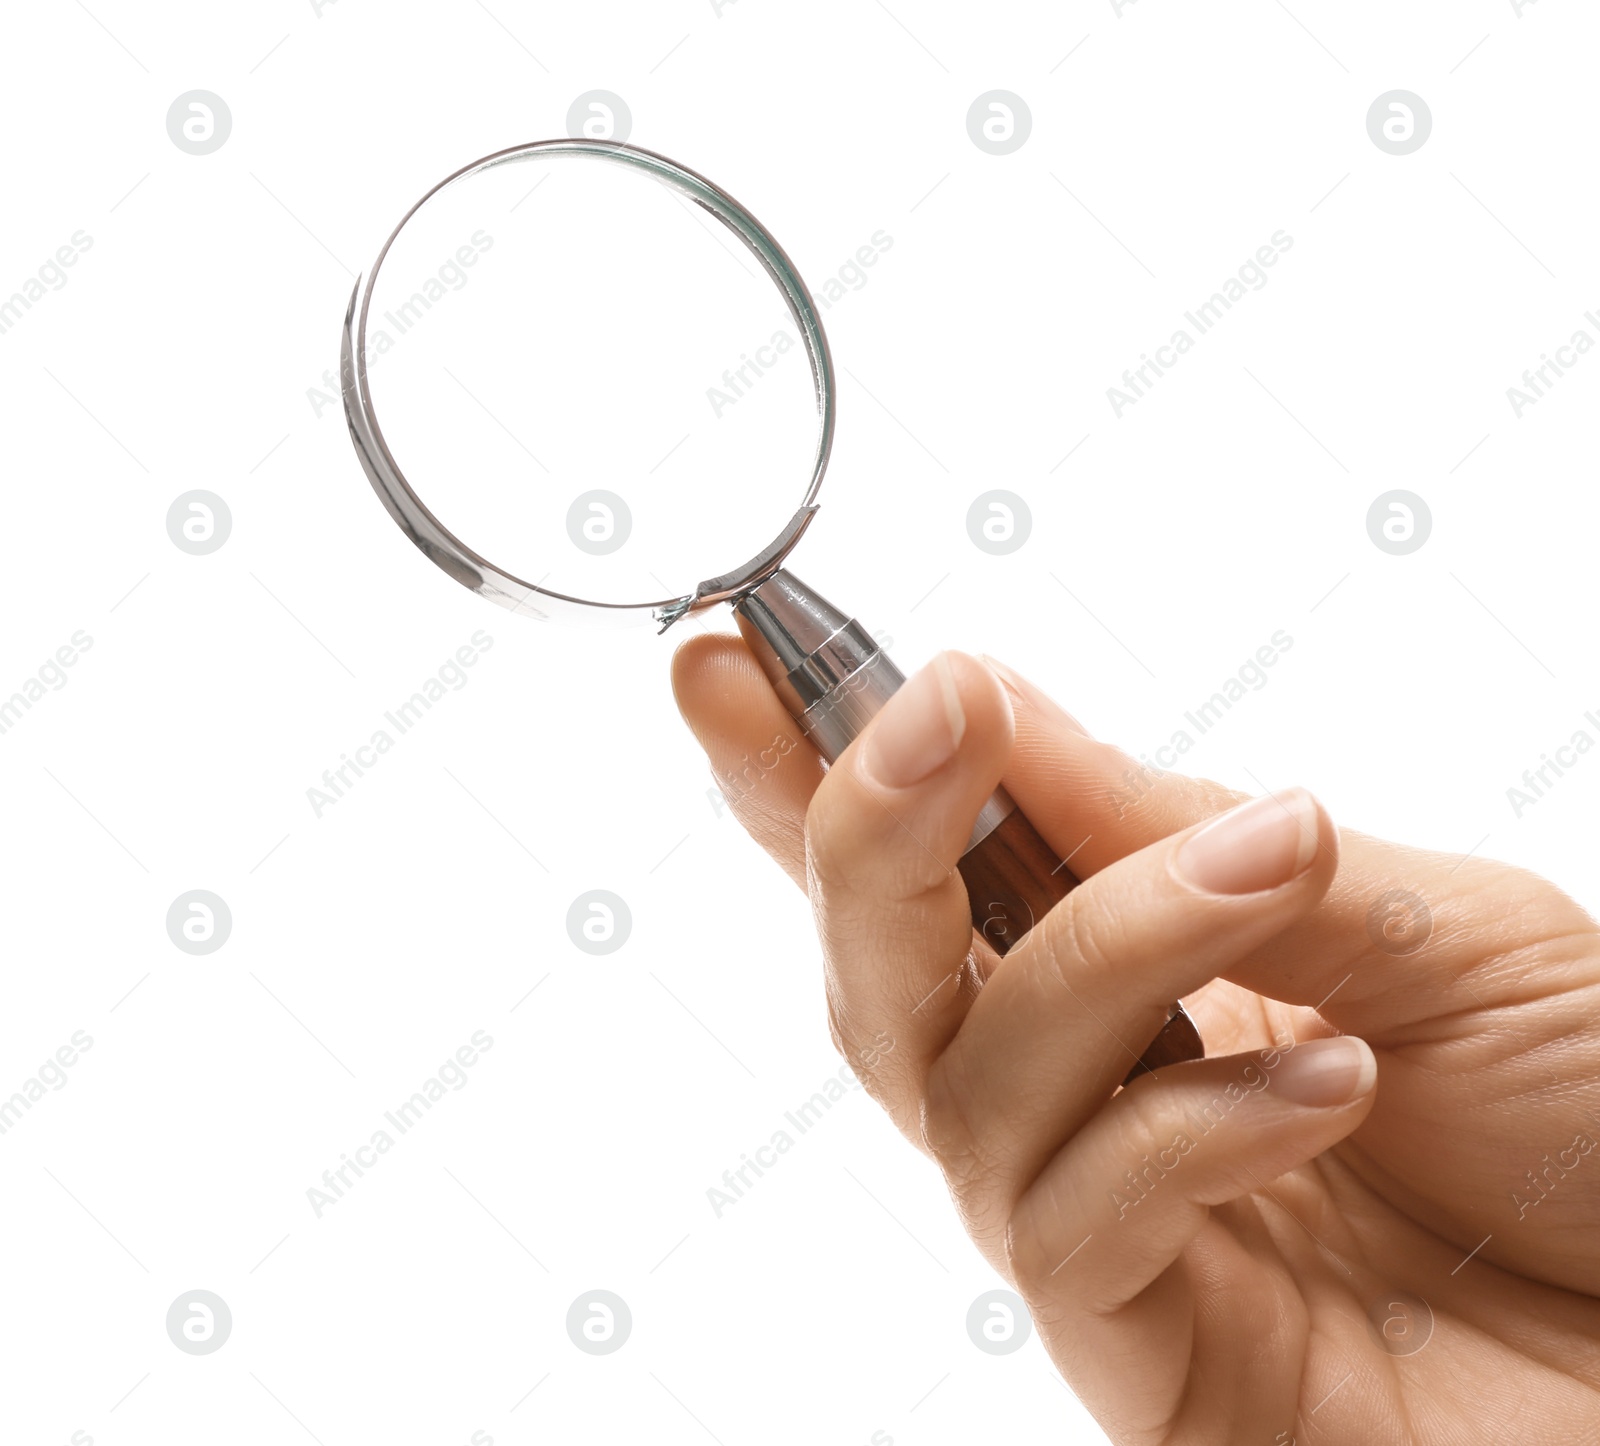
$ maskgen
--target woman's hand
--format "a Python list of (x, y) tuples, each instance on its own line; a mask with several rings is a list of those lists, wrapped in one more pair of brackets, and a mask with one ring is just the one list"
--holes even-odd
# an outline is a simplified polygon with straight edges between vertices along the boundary
[[(812, 897), (834, 1041), (902, 1131), (941, 1166), (971, 1237), (1027, 1302), (1051, 1357), (1115, 1442), (1244, 1446), (1600, 1442), (1600, 939), (1594, 920), (1547, 881), (1502, 864), (1404, 848), (1340, 830), (1302, 789), (1249, 803), (1216, 784), (1143, 769), (1001, 666), (947, 653), (909, 681), (826, 772), (737, 638), (698, 637), (678, 652), (673, 677), (680, 705), (743, 825)], [(1001, 961), (974, 935), (957, 863), (981, 804), (1001, 779), (1045, 839), (1084, 881)], [(1164, 1068), (1112, 1093), (1178, 996), (1194, 1016), (1211, 1058)]]

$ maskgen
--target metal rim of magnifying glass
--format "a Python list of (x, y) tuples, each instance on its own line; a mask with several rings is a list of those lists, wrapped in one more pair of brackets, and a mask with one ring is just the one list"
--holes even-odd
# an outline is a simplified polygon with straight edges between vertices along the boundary
[[(774, 237), (739, 202), (704, 177), (657, 153), (616, 142), (568, 138), (521, 144), (493, 153), (455, 171), (424, 194), (393, 229), (370, 269), (358, 278), (346, 313), (341, 350), (341, 383), (346, 420), (363, 469), (392, 517), (420, 551), (455, 580), (508, 609), (537, 617), (634, 624), (653, 619), (665, 628), (692, 611), (744, 594), (776, 572), (810, 523), (831, 450), (835, 415), (833, 368), (826, 336), (804, 283)], [(813, 379), (818, 417), (817, 441), (810, 480), (801, 505), (784, 529), (758, 554), (730, 572), (700, 582), (693, 591), (673, 598), (637, 603), (606, 603), (548, 590), (504, 571), (462, 542), (437, 519), (413, 489), (390, 450), (377, 419), (367, 375), (367, 319), (375, 284), (386, 256), (406, 225), (427, 202), (447, 187), (488, 169), (536, 157), (596, 159), (637, 168), (683, 195), (725, 224), (760, 261), (779, 289), (804, 340)]]

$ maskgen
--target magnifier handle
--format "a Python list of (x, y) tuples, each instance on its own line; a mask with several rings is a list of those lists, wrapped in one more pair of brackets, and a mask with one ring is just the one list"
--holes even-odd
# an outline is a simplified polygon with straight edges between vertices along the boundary
[[(1002, 956), (1025, 936), (1030, 927), (1081, 882), (1066, 867), (1004, 790), (999, 790), (988, 806), (1010, 803), (1010, 812), (985, 836), (970, 848), (957, 864), (968, 890), (974, 928)], [(1204, 1046), (1194, 1025), (1180, 1003), (1171, 1003), (1167, 1020), (1123, 1082), (1128, 1084), (1139, 1074), (1167, 1064), (1204, 1057)]]
[[(790, 713), (828, 761), (835, 760), (904, 681), (904, 676), (866, 629), (782, 569), (734, 603), (740, 630)], [(1005, 789), (997, 789), (981, 811), (959, 868), (968, 890), (974, 929), (1002, 956), (1080, 882), (1055, 855)], [(1205, 1056), (1198, 1032), (1180, 1004), (1173, 1003), (1163, 1027), (1124, 1081), (1166, 1064)]]

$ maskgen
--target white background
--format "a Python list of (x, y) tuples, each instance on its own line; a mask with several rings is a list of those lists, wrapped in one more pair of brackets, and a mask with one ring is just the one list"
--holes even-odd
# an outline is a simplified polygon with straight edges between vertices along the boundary
[[(80, 628), (94, 644), (0, 742), (7, 861), (0, 1088), (15, 1089), (79, 1029), (95, 1043), (0, 1142), (5, 1440), (47, 1443), (462, 1442), (935, 1443), (1101, 1439), (1036, 1345), (990, 1357), (966, 1338), (968, 1304), (998, 1283), (965, 1240), (934, 1174), (854, 1092), (720, 1220), (705, 1192), (834, 1072), (805, 901), (711, 803), (707, 767), (671, 707), (668, 637), (562, 631), (500, 613), (425, 563), (384, 515), (356, 464), (338, 408), (314, 403), (355, 275), (417, 194), (475, 155), (564, 132), (571, 100), (596, 87), (627, 99), (631, 136), (719, 180), (769, 224), (815, 289), (879, 228), (896, 245), (825, 318), (842, 378), (836, 458), (799, 572), (893, 640), (908, 670), (945, 645), (992, 652), (1043, 682), (1098, 735), (1151, 751), (1280, 628), (1294, 647), (1183, 763), (1247, 790), (1309, 784), (1349, 827), (1530, 865), (1592, 905), (1600, 763), (1586, 760), (1518, 818), (1505, 791), (1600, 706), (1592, 643), (1595, 355), (1517, 418), (1505, 391), (1599, 306), (1593, 190), (1595, 18), (1573, 0), (1413, 5), (1262, 0), (1015, 5), (675, 0), (613, 5), (176, 3), (92, 0), (8, 11), (2, 117), (9, 139), (0, 295), (18, 287), (80, 228), (94, 244), (1, 341), (8, 518), (0, 695), (10, 695)], [(318, 819), (305, 792), (479, 629), (494, 639), (461, 688)], [(1224, 321), (1119, 420), (1105, 390), (1281, 228), (1295, 245)], [(319, 1220), (305, 1192), (479, 1029), (495, 1044), (425, 1120)], [(1035, 528), (1020, 552), (996, 559), (967, 540), (968, 505), (996, 486), (1026, 498)], [(634, 1333), (615, 1355), (583, 1355), (565, 1334), (568, 1304), (598, 1287), (630, 1303)], [(194, 487), (226, 498), (234, 530), (219, 552), (190, 557), (167, 539), (167, 507)], [(229, 1302), (233, 1335), (215, 1355), (180, 1353), (163, 1327), (169, 1303), (197, 1288)], [(1392, 557), (1368, 540), (1367, 508), (1392, 487), (1425, 497), (1434, 527), (1420, 551)], [(1426, 98), (1434, 130), (1420, 151), (1396, 158), (1368, 139), (1367, 107), (1393, 88)], [(234, 921), (222, 950), (192, 957), (167, 938), (168, 905), (193, 888), (223, 896)], [(189, 156), (167, 137), (167, 107), (193, 88), (225, 98), (234, 129), (214, 154)], [(1033, 132), (1013, 155), (989, 156), (967, 137), (969, 103), (996, 88), (1026, 99)], [(573, 947), (567, 907), (596, 887), (627, 899), (632, 936), (604, 959)]]

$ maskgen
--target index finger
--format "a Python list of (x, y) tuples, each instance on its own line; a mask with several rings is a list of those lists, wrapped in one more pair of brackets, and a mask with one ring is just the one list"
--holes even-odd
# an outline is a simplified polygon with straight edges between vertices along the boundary
[(693, 636), (679, 647), (672, 659), (672, 685), (680, 711), (707, 755), (715, 782), (740, 823), (802, 889), (806, 888), (803, 820), (807, 806), (826, 772), (820, 756), (782, 704), (741, 638), (735, 635), (710, 634)]
[[(1340, 870), (1318, 908), (1229, 969), (1224, 978), (1273, 999), (1320, 1010), (1337, 1027), (1378, 1045), (1407, 1035), (1414, 1024), (1527, 990), (1527, 980), (1517, 970), (1493, 969), (1511, 951), (1534, 943), (1532, 932), (1587, 934), (1593, 925), (1578, 905), (1546, 881), (1519, 869), (1416, 849), (1340, 829)], [(1246, 796), (1221, 785), (1151, 766), (1109, 743), (1094, 740), (1040, 689), (993, 659), (984, 659), (1011, 693), (1016, 725), (1015, 741), (1004, 783), (1053, 849), (1071, 853), (1073, 870), (1086, 877), (1147, 845), (1232, 807)], [(1487, 965), (1482, 982), (1464, 983), (1465, 974)]]

